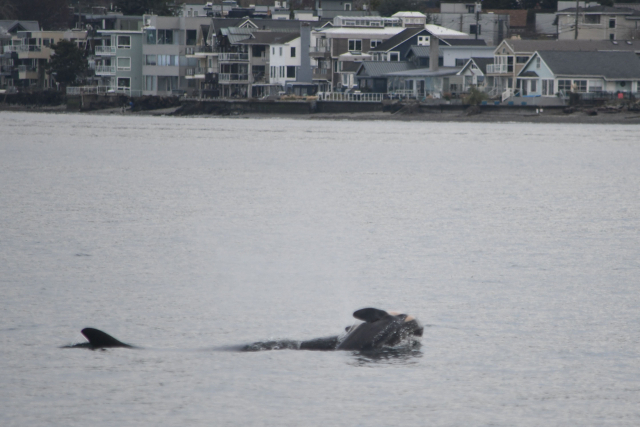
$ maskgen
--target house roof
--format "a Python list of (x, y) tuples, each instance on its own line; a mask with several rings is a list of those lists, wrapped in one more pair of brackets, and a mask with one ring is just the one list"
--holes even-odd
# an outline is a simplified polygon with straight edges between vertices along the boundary
[(341, 72), (356, 72), (360, 68), (361, 62), (349, 61), (346, 61), (342, 62), (342, 67)]
[(528, 53), (532, 54), (537, 51), (631, 51), (640, 51), (640, 40), (618, 41), (615, 43), (609, 40), (529, 40), (505, 39), (503, 43), (508, 44), (515, 53)]
[(486, 41), (482, 39), (458, 38), (445, 38), (441, 40), (446, 44), (453, 46), (486, 46)]
[(493, 64), (494, 59), (492, 58), (472, 57), (471, 59), (481, 71), (484, 74), (486, 74), (486, 69), (488, 64)]
[(449, 29), (438, 25), (432, 24), (426, 24), (425, 27), (429, 32), (436, 36), (445, 38), (450, 37), (468, 37), (468, 34), (454, 30)]
[[(578, 76), (600, 76), (610, 79), (640, 79), (640, 59), (634, 52), (576, 52), (540, 51), (538, 54), (549, 68), (555, 75)], [(528, 68), (528, 63), (523, 69), (523, 71)], [(529, 64), (533, 62), (530, 59)]]
[(406, 28), (406, 29), (388, 39), (373, 49), (371, 49), (371, 52), (386, 52), (394, 48), (400, 44), (406, 41), (422, 32), (426, 32), (425, 28)]
[(10, 33), (14, 33), (18, 31), (39, 31), (40, 29), (39, 23), (36, 21), (12, 20), (0, 20), (0, 27), (7, 31), (6, 32)]
[(411, 46), (411, 47), (407, 53), (407, 57), (411, 55), (412, 54), (417, 57), (427, 58), (430, 57), (430, 46)]
[(412, 69), (401, 71), (387, 73), (386, 76), (394, 77), (436, 77), (441, 76), (454, 75), (458, 73), (461, 69), (461, 67), (440, 67), (436, 70), (431, 70), (430, 68), (426, 68)]
[(361, 63), (356, 74), (362, 77), (380, 77), (393, 72), (404, 71), (414, 69), (415, 67), (412, 63), (404, 61), (400, 62), (392, 61), (366, 61)]
[(252, 33), (252, 38), (243, 40), (240, 44), (260, 45), (279, 44), (284, 44), (289, 42), (295, 39), (300, 37), (300, 33), (282, 32), (260, 31), (257, 30)]

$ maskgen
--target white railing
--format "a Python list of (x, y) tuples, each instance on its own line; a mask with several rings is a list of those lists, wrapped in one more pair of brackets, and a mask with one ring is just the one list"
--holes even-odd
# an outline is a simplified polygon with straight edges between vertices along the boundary
[(116, 54), (116, 46), (96, 46), (95, 49), (95, 54), (98, 55), (103, 55), (112, 56)]
[(502, 98), (501, 96), (502, 102), (504, 102), (508, 99), (514, 95), (514, 93), (512, 89), (508, 88), (502, 93)]
[(190, 55), (194, 55), (200, 53), (215, 53), (212, 46), (190, 46), (185, 48), (185, 55), (189, 56)]
[(109, 92), (114, 92), (113, 88), (106, 86), (83, 86), (79, 87), (66, 87), (66, 94), (69, 95), (94, 94), (105, 94)]
[(241, 82), (248, 82), (249, 78), (249, 74), (236, 74), (224, 73), (220, 73), (219, 76), (219, 82), (236, 81)]
[(248, 53), (220, 53), (218, 57), (219, 62), (220, 61), (248, 61), (249, 57), (248, 58)]
[(186, 71), (186, 75), (189, 76), (204, 76), (206, 72), (210, 72), (208, 68), (196, 67), (194, 68), (187, 68)]
[(325, 53), (330, 52), (330, 46), (311, 46), (309, 49), (309, 53)]
[(382, 102), (386, 94), (380, 93), (350, 93), (328, 92), (319, 92), (317, 95), (319, 101), (351, 102)]
[(506, 64), (488, 64), (487, 67), (487, 73), (491, 73), (496, 74), (498, 73), (503, 74), (508, 72), (508, 65)]
[(95, 69), (95, 74), (98, 75), (115, 75), (116, 73), (116, 67), (114, 66), (96, 66)]
[(18, 52), (21, 46), (12, 46), (8, 45), (3, 47), (3, 53), (7, 53)]

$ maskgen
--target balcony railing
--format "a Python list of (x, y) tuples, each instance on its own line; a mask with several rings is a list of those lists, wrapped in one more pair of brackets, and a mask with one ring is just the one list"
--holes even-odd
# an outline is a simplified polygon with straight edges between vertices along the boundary
[(37, 71), (36, 67), (32, 66), (23, 65), (19, 65), (18, 67), (18, 71), (22, 73), (25, 72), (33, 72)]
[(18, 46), (4, 46), (3, 52), (5, 53), (16, 52), (41, 52), (41, 46), (37, 45), (22, 45)]
[(116, 73), (116, 67), (114, 66), (96, 66), (95, 69), (95, 74), (98, 75), (115, 75)]
[(225, 82), (248, 82), (249, 78), (249, 74), (238, 74), (224, 73), (220, 73), (219, 76), (219, 81), (220, 83)]
[(487, 73), (494, 74), (503, 74), (508, 72), (508, 65), (506, 64), (488, 64), (487, 67)]
[(116, 46), (96, 46), (95, 49), (95, 54), (97, 55), (110, 56), (114, 56), (116, 53)]
[(249, 57), (248, 53), (220, 53), (218, 57), (219, 62), (220, 61), (248, 61)]
[(313, 46), (309, 48), (309, 53), (325, 53), (330, 52), (330, 46)]
[(208, 68), (196, 67), (194, 68), (187, 68), (186, 71), (186, 75), (189, 76), (203, 76), (204, 78), (205, 73), (210, 72)]
[(21, 46), (12, 46), (8, 45), (3, 47), (3, 53), (7, 53), (18, 52), (18, 51)]
[(214, 53), (213, 47), (211, 46), (189, 46), (185, 48), (185, 55), (195, 55), (199, 53)]
[(351, 102), (382, 102), (386, 94), (380, 93), (350, 93), (328, 92), (318, 92), (317, 96), (319, 101)]
[(331, 69), (327, 68), (313, 68), (312, 71), (313, 76), (320, 76), (325, 77), (330, 75), (331, 73)]

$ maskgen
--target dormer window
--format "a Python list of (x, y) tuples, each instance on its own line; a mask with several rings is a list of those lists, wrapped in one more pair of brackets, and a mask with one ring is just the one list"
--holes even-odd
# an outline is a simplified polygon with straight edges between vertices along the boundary
[(418, 46), (429, 46), (430, 44), (430, 37), (428, 36), (418, 36)]
[(351, 3), (345, 3), (344, 6), (344, 10), (346, 11), (350, 11), (352, 10), (352, 6)]

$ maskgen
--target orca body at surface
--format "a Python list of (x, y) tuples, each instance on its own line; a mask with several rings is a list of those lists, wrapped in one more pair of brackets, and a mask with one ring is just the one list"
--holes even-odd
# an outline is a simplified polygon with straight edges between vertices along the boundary
[(93, 328), (85, 328), (80, 331), (88, 341), (87, 343), (82, 343), (69, 346), (67, 348), (86, 348), (91, 349), (114, 348), (136, 348), (120, 341), (108, 334), (100, 330)]

